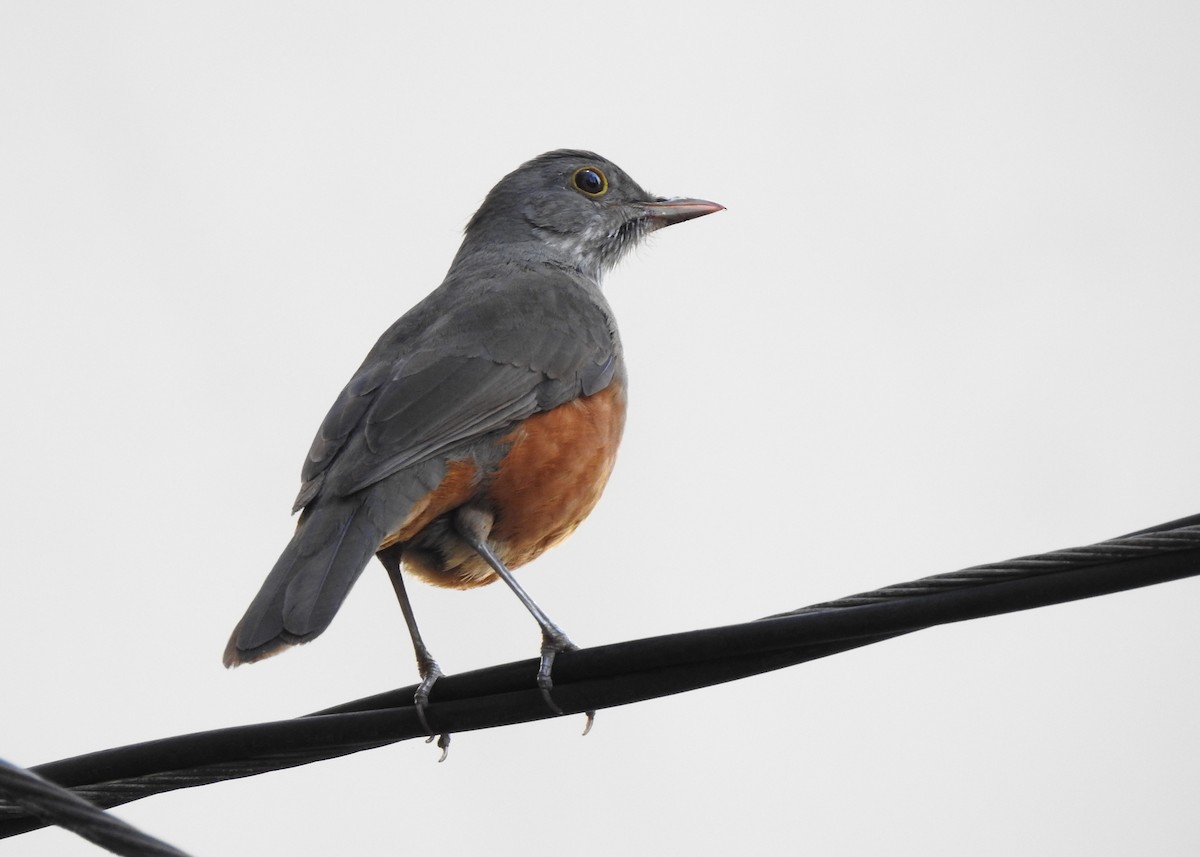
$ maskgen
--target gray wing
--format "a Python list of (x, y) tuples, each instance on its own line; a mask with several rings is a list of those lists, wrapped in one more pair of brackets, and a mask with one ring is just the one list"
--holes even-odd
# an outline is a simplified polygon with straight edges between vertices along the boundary
[(500, 289), (484, 283), (447, 282), (387, 331), (333, 405), (316, 436), (302, 472), (303, 485), (294, 508), (303, 508), (323, 493), (346, 497), (399, 471), (570, 400), (605, 388), (620, 369), (620, 347), (609, 309), (602, 299), (560, 275), (533, 273)]

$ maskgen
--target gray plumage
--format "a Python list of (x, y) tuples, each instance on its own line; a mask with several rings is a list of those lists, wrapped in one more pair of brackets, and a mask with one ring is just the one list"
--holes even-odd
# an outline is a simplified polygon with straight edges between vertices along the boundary
[[(625, 381), (625, 371), (615, 319), (600, 290), (600, 279), (639, 238), (655, 228), (715, 210), (718, 206), (686, 213), (686, 205), (651, 197), (618, 167), (593, 153), (560, 149), (526, 163), (497, 184), (466, 227), (464, 240), (443, 283), (386, 330), (334, 403), (319, 430), (306, 459), (294, 511), (302, 511), (296, 531), (231, 638), (224, 658), (227, 665), (257, 660), (322, 633), (371, 557), (445, 478), (449, 461), (473, 460), (484, 473), (503, 453), (496, 441), (524, 419)], [(582, 167), (596, 168), (607, 180), (607, 190), (595, 198), (572, 183)]]

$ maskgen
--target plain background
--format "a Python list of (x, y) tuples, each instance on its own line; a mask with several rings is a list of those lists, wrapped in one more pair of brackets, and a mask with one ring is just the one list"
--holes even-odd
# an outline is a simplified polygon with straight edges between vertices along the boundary
[[(300, 462), (324, 412), (381, 330), (441, 280), (467, 219), (494, 181), (540, 151), (569, 145), (603, 152), (655, 193), (718, 199), (729, 211), (659, 233), (605, 283), (626, 340), (633, 401), (620, 461), (603, 503), (573, 539), (524, 571), (522, 581), (581, 645), (731, 623), (962, 566), (1101, 540), (1200, 511), (1200, 406), (1200, 6), (1182, 3), (442, 4), (6, 3), (0, 11), (0, 242), (3, 480), (0, 754), (24, 765), (179, 733), (292, 716), (414, 681), (406, 634), (384, 573), (370, 567), (328, 633), (312, 646), (234, 673), (219, 665), (224, 641), (288, 537)], [(147, 799), (117, 813), (195, 855), (274, 854), (780, 852), (835, 854), (1195, 854), (1199, 850), (1200, 582), (1195, 580), (936, 630), (748, 681), (603, 713), (585, 740), (580, 717), (457, 736), (448, 763), (417, 741), (300, 769)], [(413, 595), (428, 641), (452, 672), (534, 656), (538, 633), (516, 600), (498, 586), (465, 594), (419, 587)], [(58, 830), (2, 843), (6, 855), (93, 855), (97, 849)]]

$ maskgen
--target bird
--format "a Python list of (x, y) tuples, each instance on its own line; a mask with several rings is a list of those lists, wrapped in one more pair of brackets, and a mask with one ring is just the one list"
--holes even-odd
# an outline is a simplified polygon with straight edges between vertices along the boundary
[(410, 634), (421, 680), (414, 699), (421, 721), (433, 739), (425, 713), (432, 687), (443, 674), (419, 632), (401, 572), (440, 587), (467, 589), (503, 580), (538, 622), (543, 637), (536, 683), (554, 713), (562, 713), (551, 697), (554, 656), (577, 647), (523, 590), (512, 573), (570, 535), (596, 505), (612, 471), (625, 420), (628, 378), (616, 320), (600, 288), (604, 275), (644, 237), (660, 228), (724, 210), (706, 199), (653, 197), (614, 163), (588, 150), (559, 149), (539, 155), (497, 182), (465, 227), (463, 241), (442, 283), (386, 329), (330, 408), (308, 452), (292, 513), (300, 512), (294, 533), (229, 639), (223, 658), (226, 667), (255, 662), (318, 637), (327, 627), (373, 556), (388, 572)]

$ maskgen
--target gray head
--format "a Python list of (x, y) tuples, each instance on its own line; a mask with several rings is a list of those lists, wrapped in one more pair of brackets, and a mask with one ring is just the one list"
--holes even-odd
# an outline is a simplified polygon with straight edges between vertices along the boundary
[(656, 229), (724, 209), (719, 204), (697, 199), (656, 197), (646, 192), (631, 177), (613, 163), (592, 152), (566, 149), (549, 152), (529, 161), (501, 180), (492, 190), (466, 227), (464, 241), (454, 264), (477, 254), (520, 254), (524, 260), (545, 259), (573, 267), (597, 280), (643, 237)]

